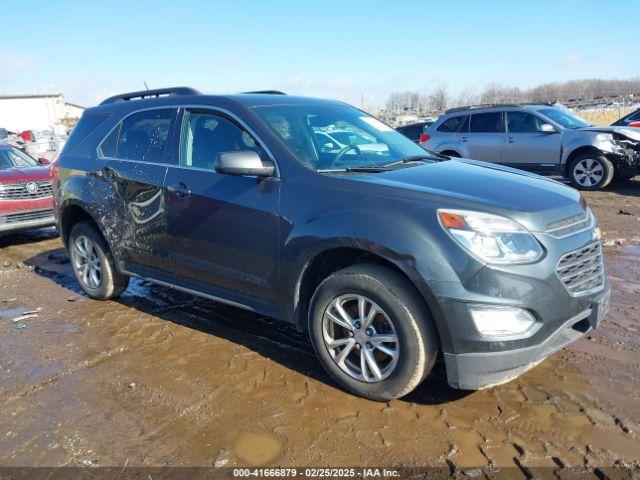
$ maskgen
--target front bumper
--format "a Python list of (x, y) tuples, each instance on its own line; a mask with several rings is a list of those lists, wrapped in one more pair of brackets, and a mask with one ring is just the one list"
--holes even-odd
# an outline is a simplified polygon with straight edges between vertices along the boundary
[(460, 389), (476, 390), (501, 384), (507, 382), (532, 368), (554, 352), (576, 341), (586, 333), (596, 328), (608, 311), (610, 294), (610, 286), (606, 283), (604, 289), (590, 297), (591, 306), (565, 321), (555, 330), (551, 332), (535, 344), (509, 350), (459, 353), (444, 353), (448, 382), (452, 387)]
[(15, 213), (7, 215), (0, 215), (0, 234), (4, 234), (27, 230), (29, 229), (46, 227), (55, 225), (55, 218), (52, 210), (48, 209), (40, 210)]

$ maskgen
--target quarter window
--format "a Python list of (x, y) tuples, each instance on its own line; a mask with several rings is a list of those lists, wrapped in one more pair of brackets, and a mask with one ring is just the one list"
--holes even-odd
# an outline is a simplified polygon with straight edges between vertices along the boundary
[[(136, 113), (126, 118), (120, 126), (116, 150), (116, 157), (121, 159), (134, 160), (156, 163), (163, 163), (167, 141), (174, 112), (172, 109), (155, 109)], [(111, 139), (107, 138), (105, 142), (108, 149)]]
[(119, 124), (108, 136), (100, 145), (99, 149), (101, 157), (106, 157), (115, 158), (117, 155), (117, 151), (118, 139), (120, 128)]
[(470, 125), (470, 132), (475, 133), (500, 133), (503, 131), (501, 118), (502, 116), (501, 112), (491, 112), (489, 113), (471, 114)]
[(437, 131), (442, 132), (446, 132), (451, 133), (456, 132), (461, 123), (463, 118), (461, 115), (457, 117), (453, 117), (445, 120), (437, 127)]
[(226, 152), (253, 150), (258, 153), (262, 153), (257, 143), (251, 135), (228, 118), (220, 115), (210, 113), (186, 112), (183, 126), (180, 165), (213, 170), (215, 162), (219, 155)]

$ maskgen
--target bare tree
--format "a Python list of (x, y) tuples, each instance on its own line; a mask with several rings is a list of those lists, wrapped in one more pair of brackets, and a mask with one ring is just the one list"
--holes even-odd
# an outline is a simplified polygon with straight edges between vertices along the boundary
[(428, 97), (429, 101), (429, 108), (433, 111), (439, 113), (445, 111), (447, 107), (449, 98), (447, 88), (445, 84), (439, 84), (434, 90)]

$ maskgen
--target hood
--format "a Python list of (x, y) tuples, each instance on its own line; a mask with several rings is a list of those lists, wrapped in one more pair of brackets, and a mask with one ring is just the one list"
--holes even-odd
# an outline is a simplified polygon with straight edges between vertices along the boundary
[(371, 174), (349, 175), (350, 179), (393, 189), (388, 195), (428, 202), (435, 208), (445, 207), (475, 210), (504, 215), (519, 222), (532, 231), (544, 231), (549, 223), (581, 213), (583, 210), (579, 203), (580, 193), (576, 190), (553, 180), (518, 170), (488, 163), (464, 159), (451, 160)]
[(14, 168), (16, 167), (1, 169), (0, 167), (0, 183), (15, 183), (33, 181), (41, 182), (50, 180), (50, 166), (33, 166), (35, 167)]
[(601, 133), (616, 133), (627, 137), (631, 139), (636, 141), (640, 141), (640, 130), (636, 128), (631, 127), (611, 126), (593, 126), (579, 129), (577, 131), (591, 131)]

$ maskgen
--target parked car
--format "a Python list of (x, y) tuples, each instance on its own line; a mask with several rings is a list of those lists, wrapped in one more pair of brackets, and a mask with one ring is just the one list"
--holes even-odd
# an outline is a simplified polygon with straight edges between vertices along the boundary
[(561, 175), (568, 179), (577, 189), (592, 190), (605, 188), (614, 177), (625, 180), (637, 175), (640, 153), (640, 132), (631, 128), (619, 127), (596, 127), (575, 116), (566, 109), (545, 105), (495, 105), (482, 107), (469, 107), (450, 110), (439, 118), (429, 129), (427, 139), (420, 144), (429, 150), (450, 156), (469, 158), (501, 164), (534, 172)]
[(55, 225), (50, 177), (50, 169), (46, 160), (36, 160), (12, 146), (0, 143), (0, 234), (12, 233), (29, 229)]
[(396, 128), (397, 131), (416, 143), (419, 143), (421, 138), (425, 132), (434, 122), (432, 121), (426, 121), (424, 122), (415, 123), (402, 126)]
[(617, 121), (612, 124), (612, 126), (623, 126), (640, 127), (640, 109), (639, 109), (623, 117)]
[[(474, 390), (509, 380), (596, 327), (608, 310), (609, 292), (596, 220), (578, 191), (554, 181), (521, 171), (463, 159), (442, 161), (378, 120), (357, 109), (339, 102), (274, 94), (201, 95), (188, 87), (129, 93), (112, 97), (85, 112), (62, 152), (53, 177), (55, 205), (61, 237), (70, 254), (72, 269), (88, 297), (109, 300), (126, 289), (131, 276), (288, 321), (308, 332), (319, 361), (338, 384), (356, 394), (376, 400), (387, 400), (409, 394), (428, 374), (442, 351), (450, 386)], [(323, 151), (314, 133), (340, 128), (356, 132), (375, 143), (348, 145), (338, 151)]]

